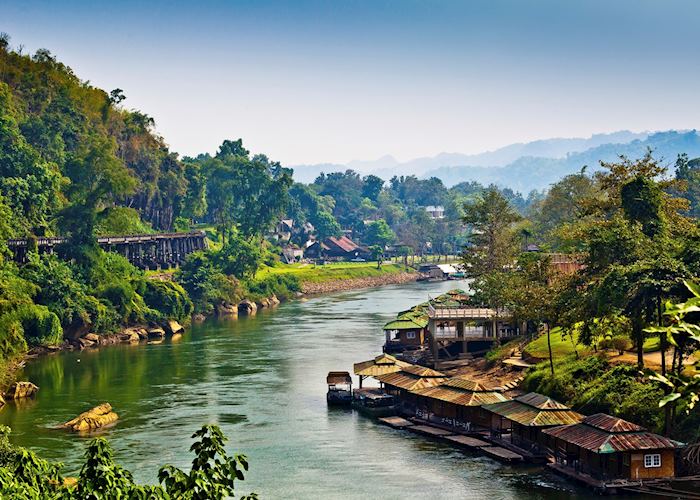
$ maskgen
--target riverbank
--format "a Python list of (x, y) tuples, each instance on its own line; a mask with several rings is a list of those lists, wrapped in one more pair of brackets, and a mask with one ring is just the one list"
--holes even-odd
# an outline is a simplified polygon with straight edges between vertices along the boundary
[(360, 277), (317, 282), (311, 281), (301, 283), (303, 294), (313, 295), (366, 288), (407, 283), (416, 281), (418, 274), (414, 272), (401, 272), (395, 273), (380, 274), (375, 276)]
[[(288, 274), (301, 275), (309, 281), (301, 280), (301, 290), (296, 298), (308, 295), (315, 295), (414, 282), (419, 275), (414, 272), (406, 272), (404, 267), (394, 264), (385, 264), (378, 270), (375, 263), (344, 263), (321, 266), (274, 268), (277, 272), (262, 274)], [(35, 346), (26, 353), (0, 365), (0, 392), (17, 380), (17, 374), (26, 361), (45, 355), (65, 351), (71, 351), (95, 348), (126, 343), (140, 343), (157, 342), (163, 338), (156, 336), (149, 339), (148, 330), (155, 327), (147, 325), (130, 325), (117, 332), (99, 335), (93, 334), (72, 340), (65, 339), (61, 344), (50, 346)], [(273, 294), (270, 298), (259, 300), (243, 300), (238, 304), (232, 305), (225, 317), (234, 318), (238, 316), (240, 304), (245, 304), (245, 311), (240, 314), (255, 314), (257, 310), (273, 308), (281, 301)], [(150, 278), (168, 281), (172, 279), (172, 273), (162, 273), (158, 276)], [(193, 321), (200, 322), (207, 318), (200, 315), (193, 315)], [(164, 331), (169, 330), (164, 325), (160, 325)]]

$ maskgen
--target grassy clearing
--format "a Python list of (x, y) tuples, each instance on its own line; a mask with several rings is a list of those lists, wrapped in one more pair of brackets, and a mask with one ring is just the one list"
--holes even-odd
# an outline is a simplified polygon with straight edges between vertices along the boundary
[[(569, 335), (562, 335), (562, 331), (554, 331), (550, 334), (551, 340), (552, 353), (554, 358), (562, 358), (575, 353), (574, 345)], [(545, 359), (549, 358), (547, 339), (547, 334), (542, 334), (526, 346), (525, 350), (526, 354), (536, 358)], [(576, 350), (580, 355), (590, 350), (587, 346), (576, 345)], [(577, 341), (577, 336), (575, 332), (573, 341)]]
[(289, 275), (297, 277), (301, 282), (318, 283), (332, 281), (371, 277), (380, 275), (401, 273), (406, 271), (404, 265), (384, 263), (379, 270), (375, 262), (343, 262), (341, 263), (329, 263), (322, 265), (308, 264), (304, 263), (298, 264), (279, 264), (273, 267), (264, 267), (260, 269), (256, 275), (256, 278), (264, 278), (271, 275)]

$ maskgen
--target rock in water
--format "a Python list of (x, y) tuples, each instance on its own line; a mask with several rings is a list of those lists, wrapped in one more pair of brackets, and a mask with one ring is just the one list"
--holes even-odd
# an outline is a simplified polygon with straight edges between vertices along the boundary
[(103, 403), (87, 411), (82, 413), (75, 418), (63, 424), (62, 427), (75, 431), (82, 432), (95, 430), (118, 421), (118, 415), (112, 409), (110, 403)]
[(238, 306), (234, 304), (230, 304), (225, 302), (222, 302), (216, 306), (216, 312), (218, 316), (223, 317), (238, 316)]
[(165, 327), (166, 331), (172, 335), (178, 334), (184, 332), (184, 327), (176, 321), (174, 320), (169, 320), (165, 323)]
[(31, 382), (26, 381), (22, 382), (14, 382), (4, 396), (8, 399), (19, 399), (31, 397), (35, 396), (39, 388)]
[(257, 307), (255, 303), (247, 299), (245, 299), (239, 303), (238, 307), (239, 313), (251, 315), (256, 315)]
[(83, 338), (92, 342), (98, 342), (100, 341), (100, 337), (97, 334), (93, 333), (89, 333), (85, 335), (84, 336)]
[(149, 328), (148, 331), (148, 337), (151, 338), (162, 338), (165, 336), (165, 332), (163, 328), (157, 327), (153, 327), (155, 328)]

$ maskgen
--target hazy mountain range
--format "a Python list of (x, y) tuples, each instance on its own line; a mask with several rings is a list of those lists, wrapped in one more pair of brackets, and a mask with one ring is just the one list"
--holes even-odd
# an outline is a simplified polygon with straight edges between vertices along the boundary
[(326, 173), (351, 169), (366, 175), (371, 173), (387, 180), (396, 175), (415, 175), (419, 177), (439, 177), (448, 186), (464, 181), (477, 181), (484, 184), (494, 183), (526, 193), (533, 189), (544, 189), (562, 177), (587, 165), (591, 171), (599, 168), (599, 161), (615, 161), (621, 154), (636, 159), (650, 149), (654, 152), (654, 156), (671, 166), (679, 153), (687, 153), (690, 158), (700, 157), (700, 137), (696, 131), (671, 131), (653, 133), (622, 131), (609, 134), (597, 134), (587, 138), (556, 138), (513, 144), (492, 151), (471, 155), (456, 153), (442, 153), (432, 157), (419, 158), (401, 163), (390, 155), (371, 161), (353, 161), (346, 164), (322, 164), (293, 166), (295, 180), (302, 182), (312, 182), (321, 171)]

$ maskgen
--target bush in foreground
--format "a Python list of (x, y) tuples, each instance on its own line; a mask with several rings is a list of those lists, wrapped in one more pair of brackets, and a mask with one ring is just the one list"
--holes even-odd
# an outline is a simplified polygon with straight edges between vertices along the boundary
[[(53, 464), (36, 456), (33, 452), (10, 445), (8, 441), (9, 428), (0, 426), (0, 498), (35, 499), (39, 498), (60, 499), (185, 499), (199, 500), (233, 498), (235, 481), (244, 479), (244, 472), (248, 470), (248, 462), (244, 455), (229, 456), (224, 447), (226, 438), (217, 426), (206, 425), (191, 436), (196, 439), (190, 449), (195, 455), (190, 472), (186, 472), (171, 465), (165, 465), (158, 473), (159, 485), (140, 485), (135, 483), (130, 472), (114, 462), (112, 449), (104, 438), (95, 439), (89, 445), (85, 455), (85, 460), (77, 480), (67, 480), (60, 475), (61, 464)], [(240, 498), (245, 499), (256, 499), (258, 495), (252, 494)]]

